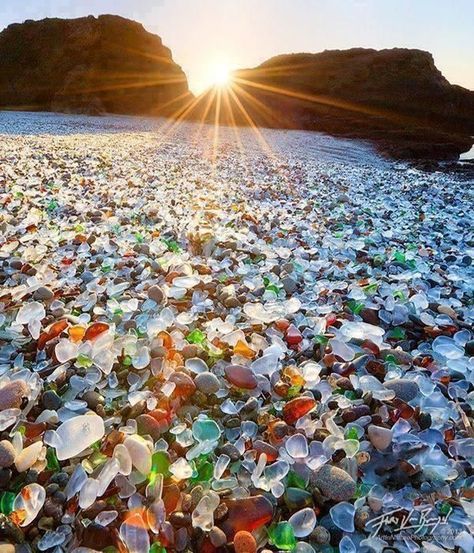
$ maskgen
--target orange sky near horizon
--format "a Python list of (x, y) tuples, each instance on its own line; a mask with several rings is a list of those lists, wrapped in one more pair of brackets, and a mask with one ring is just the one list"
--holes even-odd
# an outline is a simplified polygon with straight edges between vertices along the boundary
[(419, 48), (433, 53), (436, 65), (450, 82), (474, 89), (474, 0), (320, 0), (21, 0), (2, 0), (0, 6), (0, 27), (27, 19), (39, 19), (45, 17), (78, 17), (92, 14), (113, 13), (142, 22), (147, 30), (159, 34), (167, 46), (171, 48), (174, 59), (186, 72), (191, 90), (198, 94), (212, 84), (225, 67), (232, 69), (252, 67), (275, 55), (293, 52), (317, 52), (327, 49), (344, 49), (354, 47), (388, 48), (393, 47)]

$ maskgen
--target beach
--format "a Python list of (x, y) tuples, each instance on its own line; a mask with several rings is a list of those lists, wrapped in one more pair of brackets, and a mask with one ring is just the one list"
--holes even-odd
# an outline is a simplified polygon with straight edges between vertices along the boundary
[(391, 539), (378, 537), (368, 521), (386, 513), (415, 510), (418, 524), (422, 511), (446, 519), (434, 529), (396, 533), (388, 521), (385, 529), (395, 540), (446, 548), (471, 543), (467, 491), (472, 482), (473, 431), (468, 419), (472, 416), (474, 284), (473, 186), (453, 173), (425, 172), (381, 157), (368, 143), (311, 132), (227, 127), (140, 117), (67, 115), (5, 112), (0, 113), (0, 428), (10, 456), (0, 471), (9, 499), (9, 540), (33, 543), (41, 550), (114, 551), (120, 541), (131, 551), (214, 551), (233, 542), (236, 553), (269, 549), (310, 553), (338, 546), (341, 553), (351, 553), (364, 547), (380, 552)]

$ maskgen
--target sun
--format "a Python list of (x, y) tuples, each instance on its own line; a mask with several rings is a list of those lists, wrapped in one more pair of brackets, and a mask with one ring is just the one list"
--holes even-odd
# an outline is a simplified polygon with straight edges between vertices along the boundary
[(210, 69), (210, 76), (211, 84), (215, 87), (226, 87), (230, 85), (231, 79), (231, 72), (230, 68), (228, 64), (224, 62), (220, 62), (213, 65)]
[(218, 90), (223, 91), (231, 88), (233, 79), (233, 72), (237, 66), (226, 57), (217, 55), (209, 57), (206, 61), (204, 59), (190, 82), (190, 87), (195, 94), (200, 95), (210, 90)]

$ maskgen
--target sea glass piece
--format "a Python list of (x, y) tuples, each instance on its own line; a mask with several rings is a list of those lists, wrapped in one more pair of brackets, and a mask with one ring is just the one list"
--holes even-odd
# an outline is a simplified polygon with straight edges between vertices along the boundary
[(330, 511), (330, 515), (332, 520), (337, 527), (344, 531), (349, 532), (354, 532), (354, 520), (355, 510), (354, 505), (347, 502), (341, 502), (331, 507)]
[(217, 441), (221, 434), (219, 427), (215, 421), (207, 418), (198, 419), (193, 423), (192, 427), (192, 431), (194, 438), (200, 442), (211, 441)]
[(294, 399), (293, 399), (286, 403), (283, 408), (283, 417), (285, 421), (289, 424), (294, 424), (298, 419), (302, 417), (308, 413), (316, 406), (316, 402), (313, 398), (307, 397), (299, 397)]
[(247, 367), (240, 365), (231, 365), (225, 368), (225, 374), (228, 381), (232, 384), (238, 388), (247, 389), (254, 389), (257, 387), (258, 383), (257, 379), (251, 369)]
[(94, 413), (89, 415), (80, 415), (72, 418), (63, 423), (56, 431), (50, 431), (49, 438), (49, 444), (56, 449), (56, 453), (58, 460), (62, 460), (69, 459), (76, 456), (89, 447), (104, 436), (105, 430), (103, 419)]
[(146, 524), (140, 512), (132, 512), (131, 515), (126, 518), (120, 527), (120, 537), (126, 546), (129, 553), (144, 553), (149, 551), (150, 545), (150, 540)]
[(274, 526), (270, 527), (268, 533), (270, 543), (274, 545), (278, 549), (284, 551), (293, 551), (295, 548), (297, 543), (292, 525), (288, 522), (280, 522)]
[(245, 530), (251, 532), (269, 523), (273, 517), (273, 506), (267, 498), (260, 495), (238, 499), (229, 499), (224, 501), (228, 511), (228, 517), (219, 525), (226, 534), (229, 541), (232, 541), (235, 533), (241, 530)]
[(289, 522), (293, 528), (294, 535), (298, 538), (305, 537), (311, 534), (314, 529), (316, 525), (317, 520), (316, 515), (313, 509), (309, 508), (305, 508), (300, 510), (295, 513), (289, 518)]
[(35, 482), (24, 487), (16, 497), (13, 506), (13, 511), (18, 514), (17, 518), (19, 519), (19, 526), (24, 527), (29, 525), (36, 517), (42, 508), (46, 498), (46, 492), (43, 486)]

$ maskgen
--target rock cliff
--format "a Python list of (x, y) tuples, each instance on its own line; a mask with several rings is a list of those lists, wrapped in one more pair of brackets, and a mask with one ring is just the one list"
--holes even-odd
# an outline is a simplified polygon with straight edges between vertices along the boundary
[[(344, 136), (371, 139), (383, 151), (397, 158), (418, 158), (451, 159), (470, 148), (474, 131), (474, 92), (449, 83), (436, 67), (431, 54), (420, 50), (402, 49), (377, 50), (356, 48), (342, 51), (326, 51), (316, 54), (291, 54), (274, 57), (254, 68), (237, 71), (234, 75), (233, 93), (238, 96), (241, 106), (234, 102), (231, 117), (225, 107), (229, 102), (221, 102), (221, 121), (227, 123), (233, 118), (240, 126), (249, 124), (249, 116), (259, 126), (316, 130)], [(234, 95), (230, 94), (228, 99), (232, 105)], [(214, 111), (210, 109), (210, 118), (214, 117)], [(248, 114), (243, 114), (242, 106)]]
[(131, 114), (171, 114), (190, 95), (185, 74), (173, 60), (170, 50), (162, 44), (161, 38), (146, 31), (141, 24), (118, 16), (102, 15), (98, 17), (91, 16), (75, 19), (47, 19), (10, 25), (0, 33), (0, 107), (14, 109), (47, 110), (93, 113), (105, 112)]

